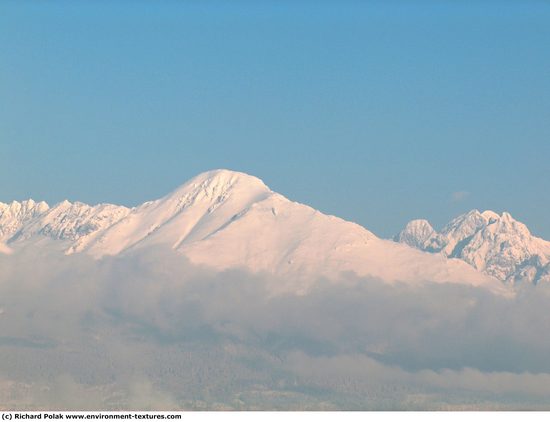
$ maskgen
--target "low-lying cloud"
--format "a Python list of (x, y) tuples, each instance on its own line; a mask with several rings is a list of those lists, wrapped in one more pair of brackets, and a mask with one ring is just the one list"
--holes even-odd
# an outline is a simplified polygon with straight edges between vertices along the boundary
[[(94, 260), (84, 255), (65, 255), (29, 250), (0, 258), (0, 374), (0, 401), (13, 408), (166, 409), (335, 409), (545, 408), (550, 396), (550, 338), (545, 334), (550, 324), (550, 288), (525, 286), (513, 297), (497, 296), (483, 289), (454, 284), (390, 285), (375, 279), (348, 276), (342, 281), (316, 280), (305, 293), (297, 281), (237, 270), (218, 273), (192, 265), (171, 251), (143, 251), (138, 254)], [(288, 293), (288, 286), (295, 283), (300, 294)]]

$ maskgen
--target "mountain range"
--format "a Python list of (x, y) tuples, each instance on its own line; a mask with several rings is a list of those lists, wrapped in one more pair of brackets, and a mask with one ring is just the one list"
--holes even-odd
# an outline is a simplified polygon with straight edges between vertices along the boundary
[(469, 284), (499, 290), (503, 285), (496, 280), (508, 282), (527, 281), (537, 283), (550, 280), (550, 243), (532, 236), (526, 226), (516, 221), (508, 214), (472, 211), (453, 220), (440, 232), (435, 231), (426, 220), (414, 220), (393, 240), (381, 239), (360, 225), (322, 213), (308, 206), (290, 200), (268, 188), (260, 179), (243, 173), (226, 170), (215, 170), (200, 174), (162, 198), (131, 208), (109, 204), (91, 206), (83, 203), (64, 201), (51, 207), (46, 203), (29, 200), (7, 204), (0, 203), (0, 253), (9, 254), (31, 247), (50, 248), (68, 254), (84, 253), (100, 260), (103, 256), (120, 255), (157, 248), (170, 248), (194, 263), (220, 270), (238, 268), (285, 277), (289, 280), (305, 280), (317, 277), (335, 279), (346, 273), (378, 278), (390, 282), (420, 283), (425, 281)]

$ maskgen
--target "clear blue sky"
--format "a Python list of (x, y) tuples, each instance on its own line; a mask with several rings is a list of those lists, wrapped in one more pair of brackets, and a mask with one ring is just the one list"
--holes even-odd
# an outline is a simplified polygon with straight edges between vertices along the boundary
[(550, 2), (538, 1), (283, 1), (5, 1), (0, 2), (0, 202), (30, 197), (55, 202), (67, 198), (91, 203), (108, 202), (132, 205), (162, 196), (197, 173), (214, 168), (228, 168), (254, 174), (285, 196), (359, 223), (382, 236), (392, 236), (408, 219), (426, 217), (437, 226), (471, 208), (507, 210), (530, 227), (535, 234), (550, 238)]

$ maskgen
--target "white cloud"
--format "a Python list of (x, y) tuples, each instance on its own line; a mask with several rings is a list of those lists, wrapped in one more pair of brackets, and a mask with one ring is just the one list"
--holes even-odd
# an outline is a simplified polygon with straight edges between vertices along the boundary
[(451, 194), (451, 202), (461, 202), (468, 198), (470, 196), (470, 192), (466, 191), (456, 191)]
[[(41, 408), (78, 408), (87, 403), (90, 408), (129, 408), (140, 402), (142, 396), (152, 397), (148, 408), (378, 408), (546, 408), (550, 394), (550, 338), (546, 335), (550, 322), (550, 288), (545, 285), (521, 290), (514, 298), (496, 296), (484, 290), (455, 284), (391, 285), (372, 279), (349, 277), (343, 285), (321, 280), (305, 295), (273, 294), (273, 287), (284, 280), (234, 270), (217, 274), (191, 265), (172, 252), (159, 251), (95, 261), (82, 255), (66, 256), (26, 252), (0, 258), (0, 307), (5, 310), (1, 320), (0, 370), (6, 382), (0, 385), (0, 398)], [(74, 391), (74, 400), (60, 402), (55, 395), (39, 392)]]

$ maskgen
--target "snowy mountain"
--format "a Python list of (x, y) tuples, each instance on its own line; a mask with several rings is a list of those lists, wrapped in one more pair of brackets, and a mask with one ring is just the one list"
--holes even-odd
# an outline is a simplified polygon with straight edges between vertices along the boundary
[(31, 199), (20, 202), (14, 201), (9, 204), (0, 203), (0, 240), (5, 240), (11, 237), (27, 223), (48, 211), (49, 207), (45, 202), (41, 202), (37, 203)]
[(480, 212), (473, 210), (454, 219), (443, 228), (440, 232), (436, 232), (426, 220), (413, 220), (395, 237), (396, 241), (404, 243), (424, 251), (439, 253), (444, 256), (461, 259), (480, 271), (506, 282), (531, 282), (536, 284), (545, 281), (550, 281), (550, 242), (533, 236), (525, 225), (513, 219), (511, 215), (505, 212), (501, 215), (491, 211)]
[[(348, 271), (358, 275), (376, 277), (387, 281), (420, 282), (428, 281), (464, 283), (500, 289), (499, 283), (495, 279), (482, 274), (460, 260), (419, 251), (406, 245), (379, 238), (361, 226), (320, 212), (305, 205), (294, 202), (271, 190), (258, 178), (241, 173), (225, 170), (216, 170), (200, 174), (161, 199), (145, 203), (132, 209), (108, 204), (93, 206), (65, 201), (50, 208), (46, 204), (18, 206), (4, 206), (14, 210), (25, 209), (2, 214), (1, 225), (3, 247), (16, 253), (18, 249), (35, 246), (61, 249), (65, 254), (86, 253), (98, 259), (104, 256), (123, 254), (158, 247), (168, 247), (187, 257), (191, 262), (221, 270), (242, 267), (254, 272), (291, 276), (287, 280), (303, 280), (314, 277), (336, 278)], [(424, 225), (413, 233), (422, 234), (424, 241), (433, 238), (429, 225)]]

